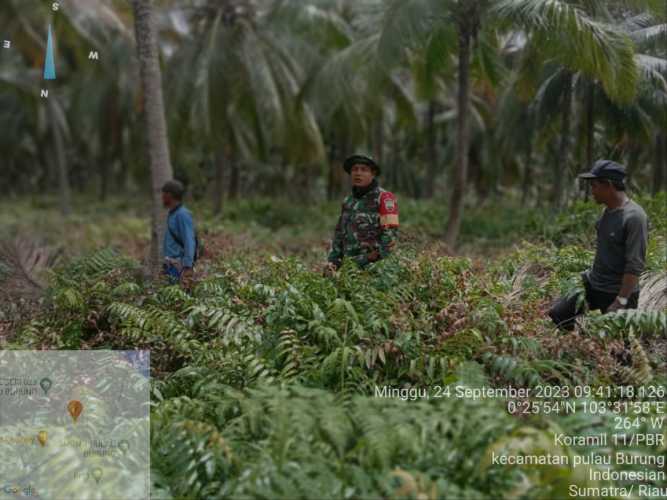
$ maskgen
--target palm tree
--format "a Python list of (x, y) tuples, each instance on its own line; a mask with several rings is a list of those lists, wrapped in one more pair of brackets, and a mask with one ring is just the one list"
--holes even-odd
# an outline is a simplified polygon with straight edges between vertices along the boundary
[[(76, 66), (68, 76), (69, 103), (68, 112), (73, 137), (86, 138), (78, 141), (76, 152), (82, 163), (99, 165), (97, 173), (100, 181), (100, 198), (103, 202), (110, 192), (112, 175), (116, 166), (120, 164), (119, 184), (124, 187), (128, 170), (127, 137), (131, 137), (136, 115), (134, 104), (136, 100), (138, 67), (132, 55), (135, 50), (131, 21), (131, 9), (129, 4), (117, 4), (114, 10), (110, 9), (106, 0), (90, 0), (84, 10), (68, 10), (63, 16), (61, 40), (76, 57)], [(101, 52), (103, 63), (93, 63), (87, 58), (91, 49)]]
[[(651, 163), (659, 186), (663, 163), (665, 74), (663, 0), (496, 0), (465, 2), (450, 0), (263, 0), (190, 0), (161, 3), (157, 17), (164, 62), (171, 150), (194, 183), (205, 185), (206, 176), (214, 177), (215, 206), (220, 210), (225, 186), (231, 196), (244, 186), (277, 190), (322, 174), (330, 179), (329, 192), (340, 182), (340, 158), (354, 149), (364, 149), (383, 159), (388, 185), (416, 196), (430, 196), (445, 157), (457, 160), (447, 174), (453, 187), (446, 238), (458, 231), (467, 185), (474, 179), (478, 194), (487, 193), (491, 183), (522, 169), (524, 202), (529, 194), (531, 172), (551, 175), (554, 198), (564, 201), (574, 162), (587, 163), (600, 152), (629, 157), (629, 165), (645, 180)], [(64, 202), (70, 177), (75, 189), (83, 189), (87, 181), (98, 178), (104, 195), (114, 173), (127, 172), (144, 134), (136, 133), (137, 102), (148, 111), (149, 99), (135, 99), (139, 69), (126, 61), (132, 47), (131, 14), (136, 2), (116, 3), (94, 0), (86, 11), (62, 11), (54, 21), (60, 52), (58, 82), (51, 106), (39, 98), (39, 76), (24, 67), (39, 67), (43, 51), (44, 10), (27, 9), (20, 0), (0, 2), (0, 30), (13, 40), (16, 50), (3, 52), (8, 58), (0, 69), (3, 92), (3, 129), (7, 131), (0, 143), (10, 154), (1, 178), (17, 173), (16, 185), (58, 185)], [(94, 67), (86, 58), (91, 47), (103, 50), (104, 63)], [(512, 37), (523, 40), (512, 54), (506, 53), (502, 41)], [(497, 76), (486, 74), (497, 65)]]
[[(53, 92), (47, 100), (40, 99), (40, 87), (41, 79), (37, 77), (37, 72), (25, 72), (6, 70), (0, 75), (0, 79), (16, 96), (20, 96), (31, 105), (33, 126), (37, 130), (47, 130), (47, 134), (39, 134), (35, 146), (49, 152), (44, 156), (48, 178), (46, 184), (52, 179), (50, 173), (56, 173), (61, 214), (67, 217), (71, 212), (71, 196), (66, 139), (69, 135), (69, 126), (62, 98)], [(12, 0), (3, 4), (2, 9), (3, 18), (19, 20), (10, 24), (8, 31), (14, 40), (21, 40), (14, 44), (20, 52), (20, 57), (28, 61), (34, 67), (41, 65), (41, 57), (46, 47), (46, 37), (41, 35), (45, 29), (37, 27), (44, 22), (38, 17), (49, 13), (45, 7), (27, 12), (16, 0)]]
[(521, 94), (518, 84), (518, 72), (512, 72), (505, 83), (498, 107), (497, 116), (498, 126), (496, 132), (496, 138), (503, 154), (511, 158), (519, 153), (523, 158), (520, 176), (521, 180), (521, 205), (526, 206), (532, 184), (532, 177), (536, 172), (533, 163), (536, 143), (538, 135), (537, 124), (537, 112), (534, 106), (530, 106), (530, 100)]
[(401, 144), (403, 137), (408, 136), (414, 144), (419, 133), (418, 118), (418, 104), (409, 79), (410, 72), (400, 66), (401, 56), (384, 50), (387, 41), (382, 40), (378, 28), (384, 21), (384, 6), (382, 1), (354, 2), (347, 0), (325, 13), (312, 5), (321, 6), (322, 2), (299, 2), (291, 0), (291, 4), (303, 11), (300, 31), (310, 33), (305, 41), (319, 53), (310, 69), (311, 75), (304, 86), (303, 95), (313, 110), (323, 134), (329, 142), (329, 184), (327, 192), (330, 198), (336, 194), (340, 183), (341, 161), (354, 150), (370, 153), (382, 162), (385, 182), (394, 188), (399, 187), (417, 194), (419, 190), (414, 181), (418, 173), (412, 167), (415, 163), (413, 158), (403, 162), (405, 151)]
[[(77, 164), (101, 164), (100, 172), (104, 172), (107, 158), (101, 158), (98, 150), (106, 148), (109, 159), (117, 154), (115, 138), (121, 135), (115, 131), (130, 121), (133, 112), (126, 103), (132, 101), (130, 85), (119, 83), (128, 81), (127, 73), (119, 70), (127, 68), (127, 58), (123, 57), (130, 48), (131, 37), (122, 20), (122, 10), (117, 14), (109, 8), (105, 0), (90, 0), (84, 10), (61, 10), (55, 15), (46, 4), (39, 9), (32, 8), (17, 0), (9, 0), (0, 6), (0, 29), (14, 41), (15, 57), (9, 66), (4, 66), (0, 79), (13, 95), (30, 105), (23, 107), (34, 115), (21, 114), (25, 118), (32, 116), (31, 122), (21, 136), (24, 143), (29, 136), (35, 145), (33, 164), (42, 164), (45, 172), (41, 179), (45, 189), (57, 184), (61, 210), (65, 215), (71, 211), (70, 191), (70, 174), (75, 173), (78, 178), (87, 178), (90, 169), (76, 171)], [(48, 100), (39, 98), (42, 80), (36, 71), (25, 71), (24, 66), (39, 68), (43, 57), (45, 41), (45, 17), (51, 17), (59, 53), (68, 57), (58, 57), (58, 80), (51, 86)], [(100, 75), (87, 59), (90, 47), (103, 49), (104, 63)], [(123, 97), (125, 105), (110, 97)], [(107, 109), (100, 112), (90, 112), (106, 105)], [(10, 21), (6, 26), (2, 23), (6, 19)]]
[(445, 241), (450, 247), (454, 247), (458, 238), (463, 212), (463, 204), (467, 181), (470, 138), (469, 123), (470, 101), (470, 70), (473, 41), (477, 36), (482, 21), (482, 17), (490, 2), (478, 0), (449, 6), (456, 23), (458, 35), (458, 85), (457, 108), (457, 139), (455, 175), (449, 206), (449, 214), (445, 234)]
[(629, 34), (640, 53), (635, 56), (642, 80), (640, 86), (640, 92), (635, 106), (635, 112), (651, 119), (645, 119), (641, 121), (644, 127), (635, 127), (627, 131), (634, 135), (639, 130), (642, 134), (643, 144), (653, 145), (654, 154), (652, 158), (648, 158), (648, 162), (653, 164), (652, 183), (652, 189), (653, 195), (664, 188), (667, 181), (667, 126), (667, 4), (663, 10), (658, 10), (643, 12), (624, 20), (621, 26)]
[(150, 266), (154, 277), (158, 276), (161, 259), (161, 244), (164, 234), (164, 220), (161, 199), (161, 189), (165, 182), (173, 177), (168, 142), (162, 88), (162, 83), (157, 38), (157, 34), (153, 10), (152, 0), (131, 0), (134, 14), (135, 32), (139, 62), (147, 142), (147, 149), (151, 173), (152, 201)]
[(596, 82), (602, 92), (615, 102), (630, 103), (636, 96), (639, 76), (631, 40), (624, 33), (608, 23), (594, 18), (601, 15), (604, 3), (594, 0), (586, 4), (587, 10), (575, 2), (566, 1), (524, 0), (502, 0), (496, 9), (499, 13), (526, 31), (529, 37), (523, 71), (534, 75), (535, 69), (530, 67), (537, 58), (548, 71), (536, 98), (543, 119), (554, 114), (560, 114), (559, 147), (553, 161), (553, 178), (552, 201), (557, 208), (563, 206), (565, 181), (570, 178), (571, 170), (570, 157), (575, 98), (578, 92), (584, 95), (587, 105), (587, 129), (592, 134), (588, 137), (587, 154), (593, 156), (592, 131), (594, 127), (593, 104), (594, 93), (590, 91), (590, 84)]
[[(287, 27), (287, 16), (282, 11), (291, 7), (288, 2), (268, 2), (260, 6), (236, 0), (226, 0), (222, 2), (208, 1), (177, 10), (191, 25), (191, 31), (181, 34), (182, 43), (170, 59), (170, 100), (175, 103), (169, 118), (182, 124), (174, 137), (176, 145), (190, 142), (193, 134), (203, 140), (204, 147), (213, 152), (215, 171), (214, 208), (221, 210), (224, 178), (228, 178), (230, 198), (236, 194), (241, 172), (240, 162), (256, 165), (256, 171), (269, 169), (273, 161), (303, 169), (322, 162), (324, 157), (324, 143), (313, 113), (300, 94), (309, 71), (303, 66), (309, 62), (303, 46)], [(191, 65), (192, 71), (182, 72), (183, 64)]]
[[(555, 59), (571, 70), (582, 71), (605, 82), (605, 87), (609, 94), (621, 100), (632, 100), (636, 91), (636, 68), (631, 44), (627, 37), (604, 24), (595, 21), (579, 8), (564, 0), (473, 0), (465, 2), (450, 0), (396, 0), (388, 6), (382, 37), (388, 47), (399, 51), (402, 44), (423, 46), (430, 34), (439, 29), (444, 34), (452, 30), (456, 31), (458, 68), (457, 109), (457, 150), (453, 185), (445, 234), (445, 242), (454, 247), (459, 234), (468, 174), (468, 159), (470, 144), (469, 115), (471, 108), (470, 70), (473, 53), (473, 44), (480, 30), (491, 29), (492, 19), (501, 28), (513, 30), (521, 29), (534, 47), (538, 47), (544, 59)], [(568, 120), (564, 120), (563, 129), (569, 128)]]

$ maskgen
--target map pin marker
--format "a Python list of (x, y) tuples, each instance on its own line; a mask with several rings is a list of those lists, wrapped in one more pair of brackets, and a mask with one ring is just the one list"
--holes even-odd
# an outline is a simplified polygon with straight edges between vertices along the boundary
[(42, 447), (43, 447), (46, 445), (48, 438), (48, 433), (45, 431), (40, 431), (37, 436), (38, 440)]
[(52, 385), (52, 381), (48, 378), (43, 378), (40, 382), (40, 386), (43, 390), (45, 394), (46, 396), (48, 392)]
[(76, 424), (78, 418), (82, 412), (83, 408), (83, 406), (81, 402), (77, 400), (73, 400), (68, 403), (68, 404), (67, 408), (69, 413), (73, 419)]
[(95, 468), (92, 472), (93, 477), (98, 484), (102, 477), (103, 473), (102, 469), (100, 468)]
[(129, 443), (127, 440), (123, 440), (119, 442), (118, 447), (124, 455), (125, 454), (126, 454), (129, 449)]

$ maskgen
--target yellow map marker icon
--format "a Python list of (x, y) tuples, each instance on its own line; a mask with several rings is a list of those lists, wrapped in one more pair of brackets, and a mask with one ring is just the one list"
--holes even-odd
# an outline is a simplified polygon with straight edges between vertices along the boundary
[(69, 413), (73, 419), (75, 423), (76, 423), (83, 410), (83, 406), (81, 402), (77, 400), (73, 400), (68, 403), (67, 409)]
[(48, 433), (45, 431), (40, 431), (37, 436), (37, 438), (42, 447), (44, 447), (46, 445), (48, 438)]

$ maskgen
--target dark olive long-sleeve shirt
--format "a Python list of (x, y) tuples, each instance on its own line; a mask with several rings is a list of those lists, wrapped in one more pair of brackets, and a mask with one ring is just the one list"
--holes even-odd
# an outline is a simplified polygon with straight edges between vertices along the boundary
[(596, 224), (597, 232), (597, 243), (595, 259), (592, 269), (588, 274), (589, 281), (593, 289), (610, 293), (618, 293), (621, 288), (624, 273), (638, 276), (644, 271), (648, 240), (648, 218), (642, 207), (630, 199), (622, 206), (611, 210), (606, 209)]

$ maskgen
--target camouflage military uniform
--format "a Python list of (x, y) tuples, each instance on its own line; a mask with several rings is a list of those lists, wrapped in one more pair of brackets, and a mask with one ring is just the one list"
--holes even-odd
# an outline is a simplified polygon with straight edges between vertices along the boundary
[(344, 200), (340, 217), (336, 227), (328, 260), (338, 268), (341, 266), (343, 258), (350, 258), (363, 268), (370, 263), (386, 257), (391, 253), (397, 241), (399, 222), (399, 214), (397, 201), (393, 194), (381, 188), (375, 180), (368, 191), (362, 194), (352, 194)]

